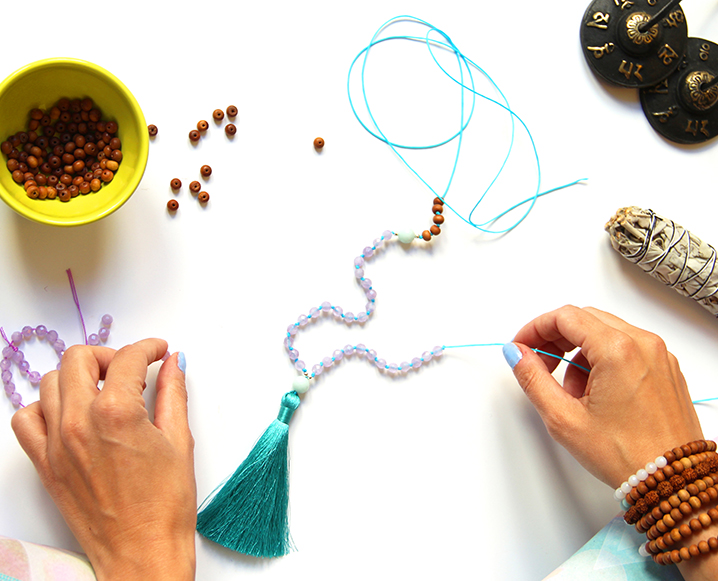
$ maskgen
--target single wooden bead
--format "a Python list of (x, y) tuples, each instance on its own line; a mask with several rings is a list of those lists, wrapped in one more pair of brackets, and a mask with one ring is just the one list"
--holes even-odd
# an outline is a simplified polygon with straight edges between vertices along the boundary
[(212, 173), (212, 168), (208, 165), (204, 165), (200, 167), (200, 172), (203, 177), (209, 177)]
[(676, 508), (681, 505), (681, 501), (678, 496), (678, 495), (674, 494), (669, 497), (668, 502), (670, 503), (671, 507)]
[(703, 479), (702, 478), (695, 481), (695, 485), (698, 487), (699, 491), (706, 491), (707, 487), (707, 486)]
[(200, 135), (199, 131), (195, 130), (193, 130), (189, 132), (189, 138), (192, 142), (196, 142), (200, 139)]
[(434, 215), (433, 220), (434, 223), (438, 225), (440, 225), (444, 223), (444, 217), (441, 215)]
[(649, 475), (645, 482), (646, 485), (649, 489), (654, 490), (658, 487), (658, 483), (654, 475)]
[(666, 458), (668, 465), (671, 465), (677, 459), (674, 452), (673, 451), (669, 451), (662, 455)]
[(203, 191), (198, 194), (198, 199), (200, 203), (205, 203), (209, 201), (210, 197), (210, 195), (205, 191)]
[(692, 483), (686, 486), (686, 491), (692, 496), (697, 496), (700, 491), (696, 484)]
[(148, 131), (150, 136), (153, 137), (157, 135), (158, 133), (158, 127), (152, 124), (150, 125), (148, 125)]
[(703, 514), (699, 515), (698, 520), (702, 527), (705, 528), (709, 527), (712, 523), (712, 520), (708, 513), (701, 513)]
[(224, 117), (224, 112), (220, 109), (215, 109), (213, 113), (213, 118), (217, 121), (221, 121)]
[(685, 444), (681, 446), (681, 450), (682, 450), (684, 456), (688, 456), (692, 453), (690, 445), (686, 444)]
[(201, 131), (205, 131), (208, 129), (209, 125), (207, 121), (205, 120), (199, 120), (197, 124), (197, 130)]
[(238, 112), (238, 110), (236, 106), (231, 105), (227, 107), (226, 112), (228, 117), (233, 118), (237, 116)]
[(676, 522), (680, 522), (683, 518), (683, 513), (678, 509), (680, 508), (675, 508), (670, 511), (670, 515), (672, 519)]
[[(681, 537), (686, 538), (690, 537), (692, 533), (692, 531), (691, 527), (687, 524), (681, 524), (678, 528), (678, 529), (680, 533)], [(691, 519), (694, 520), (696, 519)]]
[(83, 178), (83, 180), (79, 186), (78, 185), (81, 194), (87, 194), (91, 191), (90, 184), (90, 183), (86, 181)]
[(679, 529), (680, 528), (675, 528), (670, 531), (670, 537), (674, 542), (678, 542), (682, 539), (682, 535)]
[(427, 230), (426, 230), (422, 232), (422, 238), (426, 241), (430, 241), (432, 238), (431, 232)]
[[(663, 517), (663, 518), (661, 522), (669, 529), (675, 527), (676, 525), (676, 521), (673, 517), (672, 515), (668, 514)], [(657, 527), (659, 523), (656, 523)]]
[(47, 199), (55, 199), (57, 196), (57, 190), (53, 187), (48, 185), (47, 190)]
[(683, 471), (685, 468), (684, 464), (679, 460), (674, 461), (671, 465), (676, 475), (680, 475)]
[(692, 506), (688, 503), (684, 502), (679, 506), (679, 510), (686, 516), (692, 514), (693, 510)]
[(681, 562), (681, 558), (680, 551), (675, 549), (674, 550), (670, 552), (670, 558), (672, 563), (677, 564)]
[(693, 464), (689, 457), (685, 457), (680, 460), (680, 461), (686, 470), (692, 468)]
[(167, 206), (168, 210), (172, 211), (176, 211), (179, 207), (179, 205), (178, 201), (174, 199), (170, 199), (167, 203)]
[(644, 482), (639, 482), (639, 483), (636, 488), (640, 495), (645, 496), (649, 491), (648, 487), (646, 486)]
[(688, 524), (688, 525), (691, 530), (691, 531), (696, 532), (702, 530), (703, 526), (700, 520), (696, 518), (692, 518)]
[(707, 541), (709, 545), (711, 550), (715, 550), (718, 549), (718, 538), (714, 537), (710, 537)]
[(712, 501), (718, 500), (718, 489), (717, 491), (715, 487), (710, 487), (706, 489), (706, 492)]
[(314, 144), (315, 149), (320, 150), (324, 147), (325, 143), (324, 139), (320, 137), (318, 137), (314, 139), (313, 146)]
[(699, 498), (694, 496), (689, 499), (688, 502), (693, 509), (696, 510), (700, 509), (702, 505), (702, 503)]
[(96, 192), (100, 190), (102, 186), (102, 184), (101, 180), (97, 178), (93, 178), (90, 183), (91, 191)]
[(656, 545), (659, 549), (660, 551), (664, 551), (668, 548), (667, 547), (662, 537), (656, 540)]
[(441, 229), (436, 225), (432, 225), (430, 228), (430, 232), (435, 236), (437, 236), (441, 233)]
[[(662, 521), (657, 522), (655, 526), (657, 531), (661, 533), (662, 534), (664, 534), (670, 530), (672, 529), (665, 524), (665, 520), (660, 520)], [(675, 526), (676, 525), (671, 525), (671, 527)]]
[(201, 190), (201, 185), (199, 181), (194, 181), (190, 183), (189, 188), (192, 193), (197, 193)]
[(672, 449), (672, 451), (677, 461), (681, 459), (683, 457), (684, 453), (681, 447), (677, 447)]
[(103, 169), (101, 176), (101, 180), (106, 183), (109, 183), (114, 178), (114, 174), (111, 170), (107, 169), (105, 169), (104, 171)]
[(686, 489), (682, 489), (678, 491), (677, 496), (682, 502), (686, 502), (691, 496)]
[(687, 547), (682, 547), (679, 551), (680, 557), (682, 561), (688, 561), (691, 559), (691, 555)]
[(443, 207), (444, 201), (439, 197), (435, 197), (433, 201), (433, 204), (436, 205), (442, 205)]
[(709, 553), (711, 549), (710, 548), (709, 544), (705, 541), (700, 541), (697, 546), (698, 546), (699, 551), (704, 554)]
[(661, 538), (666, 547), (668, 548), (672, 547), (675, 543), (670, 533), (662, 536)]
[(63, 191), (59, 191), (58, 197), (61, 201), (66, 202), (70, 201), (71, 200), (71, 196), (68, 190), (66, 189), (61, 190)]
[(435, 204), (434, 204), (432, 208), (432, 213), (435, 214), (439, 214), (443, 212), (443, 205)]
[(173, 190), (177, 190), (181, 188), (182, 184), (181, 180), (177, 178), (173, 178), (170, 183), (170, 185)]
[(230, 123), (225, 126), (225, 132), (227, 136), (232, 137), (236, 134), (237, 130), (236, 126)]
[(690, 553), (691, 557), (696, 557), (700, 555), (700, 552), (696, 544), (692, 544), (689, 548), (688, 546), (688, 550)]

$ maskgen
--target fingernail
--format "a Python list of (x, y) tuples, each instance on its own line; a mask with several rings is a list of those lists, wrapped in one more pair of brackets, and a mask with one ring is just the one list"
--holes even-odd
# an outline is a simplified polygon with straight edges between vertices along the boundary
[(511, 342), (504, 345), (502, 349), (504, 357), (512, 370), (522, 358), (522, 354), (520, 350), (514, 343)]
[(185, 356), (183, 352), (179, 352), (177, 358), (177, 363), (178, 367), (182, 372), (183, 374), (186, 373), (186, 360)]

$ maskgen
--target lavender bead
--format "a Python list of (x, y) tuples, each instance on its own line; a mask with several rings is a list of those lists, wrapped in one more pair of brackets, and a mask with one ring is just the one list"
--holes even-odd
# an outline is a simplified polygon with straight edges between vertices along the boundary
[(366, 294), (366, 297), (371, 301), (375, 300), (377, 295), (376, 291), (373, 289), (368, 289), (365, 294)]
[(317, 364), (312, 367), (312, 372), (314, 375), (315, 376), (319, 376), (323, 372), (323, 368), (321, 365)]
[(354, 273), (356, 278), (358, 279), (362, 279), (365, 273), (364, 269), (362, 268), (356, 268)]
[(399, 371), (399, 365), (395, 363), (390, 363), (388, 366), (387, 371), (388, 371), (390, 375), (394, 375), (398, 373)]
[(374, 252), (373, 248), (369, 247), (365, 247), (362, 253), (364, 258), (368, 258), (372, 256)]
[(366, 350), (366, 354), (365, 355), (368, 360), (373, 361), (377, 358), (377, 354), (376, 351), (372, 349), (373, 350)]
[(333, 364), (333, 362), (331, 358), (329, 357), (325, 357), (322, 359), (322, 363), (324, 368), (328, 368), (332, 366)]
[(300, 327), (304, 327), (307, 324), (309, 320), (306, 315), (303, 314), (299, 316), (297, 322), (298, 322)]
[(333, 315), (338, 318), (341, 318), (342, 313), (343, 315), (343, 310), (341, 307), (337, 306), (336, 305), (333, 309)]
[(432, 356), (431, 352), (427, 351), (426, 351), (422, 353), (422, 358), (425, 363), (431, 361), (432, 357)]
[(294, 324), (287, 326), (287, 333), (291, 336), (297, 335), (298, 329)]
[(19, 365), (19, 370), (22, 374), (26, 374), (29, 370), (30, 365), (28, 361), (27, 360), (23, 360)]
[(378, 368), (383, 369), (386, 367), (386, 360), (382, 358), (378, 358), (375, 360), (375, 364)]
[(319, 309), (315, 307), (313, 307), (309, 309), (309, 313), (310, 317), (315, 317), (318, 315), (319, 311)]
[(88, 337), (88, 345), (94, 346), (99, 345), (99, 336), (96, 334), (90, 334)]
[(44, 338), (47, 334), (48, 330), (47, 329), (44, 325), (40, 325), (36, 327), (35, 332), (38, 338)]
[(345, 323), (350, 324), (352, 324), (354, 321), (354, 315), (352, 312), (348, 312), (344, 314), (344, 319)]
[(375, 303), (370, 302), (365, 305), (366, 311), (369, 314), (373, 313), (376, 309), (376, 307)]
[(19, 364), (24, 360), (24, 356), (23, 351), (19, 350), (12, 353), (12, 359), (15, 363)]
[(335, 361), (337, 362), (342, 360), (344, 356), (344, 352), (341, 350), (335, 350), (332, 355)]
[(393, 235), (393, 233), (389, 230), (387, 230), (383, 232), (382, 235), (385, 241), (388, 241), (392, 239)]
[(59, 337), (57, 332), (53, 330), (51, 330), (47, 332), (46, 338), (51, 344), (57, 341)]
[(292, 361), (294, 361), (298, 359), (299, 357), (299, 351), (295, 349), (292, 349), (289, 355)]
[(0, 379), (5, 383), (9, 383), (12, 379), (12, 374), (9, 370), (7, 371), (3, 371), (1, 375), (0, 373)]
[(321, 304), (321, 309), (323, 312), (327, 312), (331, 311), (332, 307), (331, 303), (327, 301), (326, 301)]
[(358, 268), (359, 268), (363, 267), (365, 263), (364, 259), (360, 256), (354, 259), (354, 266)]
[(365, 354), (365, 353), (367, 349), (365, 345), (361, 343), (355, 347), (356, 354), (360, 356)]
[(7, 395), (12, 395), (15, 391), (15, 384), (11, 381), (4, 384), (4, 389)]
[(407, 373), (411, 368), (410, 362), (404, 361), (400, 364), (400, 371), (403, 373)]
[(64, 341), (60, 339), (59, 339), (53, 344), (53, 348), (58, 352), (64, 351), (66, 347), (66, 345)]
[(100, 340), (104, 342), (105, 340), (106, 342), (109, 337), (110, 331), (108, 327), (103, 327), (99, 329), (98, 334)]
[(360, 285), (362, 288), (367, 289), (367, 290), (371, 288), (372, 284), (372, 283), (371, 279), (365, 278), (361, 280)]
[(3, 348), (2, 353), (3, 357), (9, 359), (11, 358), (13, 353), (14, 353), (14, 349), (9, 345), (8, 345)]
[(41, 376), (39, 372), (35, 371), (33, 371), (29, 373), (28, 378), (31, 384), (31, 385), (35, 386), (39, 384), (41, 380)]
[(23, 336), (21, 332), (16, 331), (12, 333), (11, 338), (11, 342), (16, 345), (14, 346), (19, 346), (23, 339)]
[(343, 350), (344, 351), (344, 355), (349, 356), (351, 356), (354, 352), (354, 347), (348, 344), (348, 345), (345, 346)]
[(20, 394), (16, 392), (10, 396), (10, 400), (13, 405), (17, 407), (19, 407), (22, 403), (22, 398)]
[(442, 356), (444, 351), (442, 346), (441, 348), (440, 346), (435, 346), (432, 351), (434, 358), (437, 358)]
[(413, 369), (417, 369), (421, 367), (422, 363), (421, 359), (417, 357), (416, 357), (411, 360), (412, 367)]
[(295, 360), (294, 366), (297, 370), (302, 371), (305, 369), (305, 365), (304, 361), (298, 360), (296, 362)]
[(285, 337), (284, 342), (283, 342), (286, 349), (290, 352), (293, 350), (292, 345), (292, 339), (289, 337)]
[(29, 326), (24, 326), (21, 332), (23, 337), (26, 340), (32, 337), (33, 332), (33, 328)]
[(106, 327), (108, 327), (112, 324), (113, 320), (112, 316), (108, 314), (104, 314), (101, 320), (101, 324)]
[(6, 371), (10, 369), (11, 365), (11, 361), (7, 358), (3, 358), (0, 362), (0, 371)]
[(367, 313), (359, 313), (357, 316), (357, 321), (360, 323), (364, 323), (368, 320), (368, 316)]
[(384, 242), (381, 238), (378, 238), (373, 241), (373, 246), (377, 249), (381, 248), (383, 246)]

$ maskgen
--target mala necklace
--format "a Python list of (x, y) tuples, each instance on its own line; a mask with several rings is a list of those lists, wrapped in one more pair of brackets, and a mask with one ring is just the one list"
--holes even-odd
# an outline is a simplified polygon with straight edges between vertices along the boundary
[[(288, 431), (291, 418), (301, 401), (299, 395), (308, 392), (312, 380), (346, 359), (352, 357), (365, 359), (389, 376), (406, 374), (440, 358), (447, 346), (436, 346), (400, 363), (385, 360), (374, 350), (361, 343), (337, 349), (309, 368), (294, 345), (298, 332), (322, 316), (328, 316), (347, 325), (366, 324), (376, 309), (376, 293), (369, 278), (365, 277), (365, 267), (377, 253), (397, 243), (406, 246), (417, 240), (429, 243), (442, 232), (445, 208), (451, 209), (462, 221), (485, 233), (498, 234), (509, 232), (526, 218), (539, 197), (582, 181), (578, 180), (555, 189), (540, 192), (540, 165), (535, 144), (525, 123), (510, 109), (508, 102), (495, 83), (481, 68), (463, 55), (446, 34), (422, 20), (408, 16), (399, 16), (383, 24), (366, 47), (357, 56), (350, 67), (348, 85), (350, 105), (360, 124), (374, 137), (387, 144), (406, 166), (433, 194), (431, 225), (417, 236), (412, 230), (385, 231), (354, 259), (354, 275), (367, 300), (363, 309), (355, 314), (327, 301), (315, 306), (287, 327), (284, 344), (290, 360), (298, 373), (292, 384), (292, 390), (282, 397), (279, 413), (232, 476), (211, 493), (198, 509), (197, 530), (207, 538), (238, 552), (259, 557), (275, 557), (287, 554), (293, 547), (288, 525)], [(364, 86), (364, 75), (369, 51), (373, 46), (391, 40), (402, 40), (425, 43), (434, 62), (461, 89), (461, 120), (459, 130), (446, 140), (430, 145), (412, 146), (393, 143), (380, 129), (371, 111)], [(476, 96), (496, 106), (509, 115), (511, 122), (511, 139), (504, 159), (488, 186), (466, 216), (445, 201), (458, 164), (464, 131), (474, 112)], [(531, 143), (537, 170), (536, 187), (533, 195), (486, 221), (478, 222), (472, 218), (478, 207), (500, 176), (512, 152), (516, 120), (525, 130)], [(399, 153), (399, 149), (430, 149), (445, 145), (456, 140), (456, 154), (448, 183), (440, 195)], [(363, 100), (371, 127), (363, 121), (355, 108), (349, 85), (354, 67), (362, 56), (361, 79)], [(428, 28), (425, 36), (395, 36), (380, 38), (381, 32), (398, 21)], [(455, 54), (459, 67), (459, 79), (455, 78), (440, 65), (435, 55), (437, 48)], [(479, 93), (475, 88), (472, 68), (483, 75), (498, 95), (495, 99)], [(514, 223), (503, 229), (489, 227), (503, 217), (525, 204), (529, 205)], [(471, 94), (471, 109), (465, 116), (465, 97)], [(487, 343), (480, 346), (499, 345), (503, 343)]]
[[(59, 369), (61, 360), (66, 348), (66, 344), (58, 335), (57, 331), (49, 329), (43, 325), (39, 325), (35, 327), (26, 326), (20, 331), (12, 333), (9, 340), (4, 330), (0, 326), (0, 335), (7, 345), (2, 349), (2, 358), (0, 362), (0, 377), (6, 394), (14, 407), (25, 407), (22, 401), (22, 396), (16, 390), (16, 386), (13, 380), (12, 369), (14, 363), (21, 375), (26, 377), (32, 387), (37, 387), (41, 380), (41, 374), (37, 371), (31, 370), (30, 365), (20, 347), (23, 341), (30, 341), (35, 336), (53, 348), (58, 357), (57, 369)], [(103, 315), (98, 332), (87, 336), (84, 319), (81, 311), (74, 281), (70, 268), (66, 272), (68, 277), (74, 301), (78, 311), (82, 326), (85, 345), (98, 345), (108, 339), (113, 318), (108, 314)]]

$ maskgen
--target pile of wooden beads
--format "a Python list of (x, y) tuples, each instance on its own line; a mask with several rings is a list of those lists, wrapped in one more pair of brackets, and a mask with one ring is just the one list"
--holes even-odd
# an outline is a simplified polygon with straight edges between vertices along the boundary
[(28, 197), (41, 200), (57, 198), (66, 202), (77, 196), (97, 192), (101, 189), (102, 185), (111, 181), (122, 160), (121, 141), (117, 136), (118, 124), (114, 121), (103, 121), (101, 113), (90, 98), (72, 100), (63, 98), (54, 106), (46, 111), (36, 108), (30, 111), (27, 131), (18, 132), (0, 144), (0, 149), (7, 157), (7, 167), (16, 183), (23, 185)]
[[(675, 544), (718, 522), (718, 510), (711, 508), (695, 517), (690, 518), (696, 511), (718, 501), (718, 457), (715, 441), (698, 440), (670, 450), (632, 476), (617, 489), (614, 495), (627, 510), (624, 519), (628, 524), (635, 524), (637, 532), (646, 533), (648, 542), (640, 548), (641, 555), (652, 557), (655, 562), (662, 565), (678, 563), (718, 549), (718, 538), (710, 538), (686, 547), (674, 548)], [(688, 523), (682, 522), (690, 517)]]
[[(9, 340), (0, 327), (0, 334), (7, 344), (2, 350), (2, 359), (0, 359), (0, 377), (6, 394), (15, 407), (23, 407), (22, 397), (16, 390), (11, 369), (13, 363), (17, 366), (22, 376), (26, 376), (32, 386), (40, 385), (41, 373), (30, 369), (30, 365), (20, 347), (23, 341), (29, 341), (35, 336), (40, 340), (46, 341), (55, 351), (60, 362), (64, 353), (66, 346), (65, 342), (59, 338), (58, 333), (54, 330), (49, 330), (43, 325), (39, 325), (35, 328), (28, 326), (23, 327), (21, 331), (13, 332)], [(99, 333), (89, 335), (86, 342), (90, 345), (97, 345), (108, 339), (113, 318), (107, 314), (102, 317)], [(61, 365), (58, 361), (57, 368)]]
[(299, 393), (305, 393), (309, 388), (309, 380), (321, 375), (325, 370), (338, 363), (346, 357), (353, 355), (364, 358), (373, 363), (383, 372), (391, 376), (402, 374), (418, 369), (424, 364), (443, 356), (443, 347), (437, 346), (408, 361), (404, 361), (400, 364), (389, 362), (377, 355), (376, 351), (367, 347), (363, 344), (349, 345), (333, 351), (332, 355), (324, 358), (308, 370), (304, 361), (300, 360), (298, 351), (293, 345), (299, 330), (303, 328), (323, 315), (331, 315), (336, 321), (342, 321), (348, 325), (366, 323), (376, 308), (376, 292), (373, 288), (372, 281), (364, 276), (365, 263), (395, 237), (396, 233), (387, 230), (369, 246), (365, 247), (360, 255), (354, 259), (354, 274), (367, 299), (364, 311), (358, 313), (346, 312), (340, 307), (326, 301), (317, 307), (310, 308), (307, 315), (300, 315), (296, 321), (288, 326), (284, 341), (284, 345), (294, 366), (302, 375), (294, 380), (293, 389)]
[[(205, 120), (199, 120), (195, 128), (189, 132), (189, 138), (191, 142), (198, 142), (209, 127), (209, 123)], [(224, 120), (225, 112), (220, 109), (213, 110), (213, 118), (218, 125)], [(232, 123), (228, 123), (225, 127), (225, 134), (231, 138), (236, 134), (237, 130), (236, 126)], [(233, 119), (237, 116), (238, 110), (236, 106), (231, 105), (226, 108), (226, 114), (228, 118)]]

